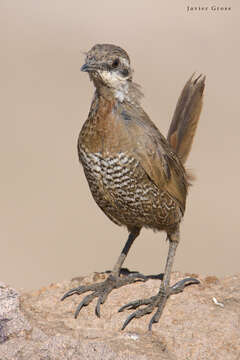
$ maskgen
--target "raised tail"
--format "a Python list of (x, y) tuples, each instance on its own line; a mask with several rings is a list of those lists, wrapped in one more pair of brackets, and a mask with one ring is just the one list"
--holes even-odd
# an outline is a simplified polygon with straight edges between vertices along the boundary
[(176, 152), (183, 163), (185, 163), (190, 152), (193, 140), (196, 130), (202, 107), (203, 101), (203, 93), (205, 85), (205, 76), (201, 75), (200, 74), (197, 78), (194, 73), (190, 78), (185, 85), (179, 98), (176, 107), (170, 126), (167, 137), (168, 141)]

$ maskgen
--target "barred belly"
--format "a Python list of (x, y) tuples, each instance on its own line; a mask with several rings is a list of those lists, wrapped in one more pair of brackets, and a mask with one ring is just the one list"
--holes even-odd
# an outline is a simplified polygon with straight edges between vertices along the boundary
[(171, 198), (167, 192), (159, 190), (146, 173), (139, 162), (134, 158), (123, 152), (103, 157), (100, 152), (90, 153), (79, 147), (79, 156), (92, 194), (94, 199), (98, 205), (113, 222), (119, 225), (143, 227), (148, 227), (158, 230), (163, 230), (172, 225), (179, 223), (182, 217), (181, 211), (175, 200)]

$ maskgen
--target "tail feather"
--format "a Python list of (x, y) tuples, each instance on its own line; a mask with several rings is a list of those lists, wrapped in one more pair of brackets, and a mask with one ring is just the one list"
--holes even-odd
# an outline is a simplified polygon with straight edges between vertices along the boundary
[(185, 163), (189, 154), (198, 123), (202, 107), (203, 99), (203, 93), (205, 85), (205, 76), (201, 75), (200, 74), (197, 78), (194, 73), (190, 78), (185, 85), (179, 98), (176, 107), (169, 129), (167, 138), (169, 142), (183, 163)]

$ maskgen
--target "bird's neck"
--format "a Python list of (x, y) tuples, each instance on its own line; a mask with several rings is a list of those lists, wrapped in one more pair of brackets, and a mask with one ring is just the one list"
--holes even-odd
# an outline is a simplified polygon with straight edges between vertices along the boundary
[(97, 96), (105, 98), (106, 100), (123, 102), (127, 100), (128, 98), (128, 84), (124, 83), (125, 84), (120, 84), (121, 86), (115, 88), (111, 87), (101, 84), (97, 84), (97, 87), (95, 84), (96, 90), (96, 92)]
[(101, 96), (108, 100), (114, 100), (121, 103), (130, 103), (134, 105), (140, 105), (140, 102), (143, 95), (138, 84), (134, 83), (130, 81), (125, 81), (127, 82), (120, 82), (114, 87), (110, 87), (106, 85), (95, 83), (94, 84), (96, 88), (96, 95), (101, 97)]

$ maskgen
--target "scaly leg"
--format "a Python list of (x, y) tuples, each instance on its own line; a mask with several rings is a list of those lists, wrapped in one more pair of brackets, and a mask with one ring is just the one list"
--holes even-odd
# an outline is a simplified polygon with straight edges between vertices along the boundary
[(112, 271), (108, 278), (102, 282), (84, 286), (80, 286), (69, 291), (63, 296), (61, 301), (74, 294), (82, 295), (81, 294), (91, 291), (91, 294), (85, 296), (83, 300), (79, 304), (76, 310), (75, 315), (75, 319), (83, 307), (89, 305), (94, 298), (98, 298), (97, 304), (95, 310), (96, 315), (100, 318), (100, 305), (105, 303), (107, 297), (112, 290), (119, 288), (124, 285), (133, 283), (137, 281), (146, 281), (150, 278), (138, 273), (132, 273), (127, 276), (120, 277), (120, 273), (121, 267), (123, 263), (126, 258), (132, 244), (139, 234), (141, 229), (135, 227), (130, 233), (127, 241)]
[(151, 319), (149, 325), (149, 330), (151, 330), (153, 324), (158, 322), (160, 318), (167, 301), (170, 295), (179, 293), (183, 291), (185, 287), (191, 284), (198, 284), (199, 280), (192, 278), (186, 278), (178, 282), (170, 287), (169, 285), (170, 281), (170, 277), (175, 255), (176, 251), (179, 241), (179, 228), (174, 233), (168, 234), (169, 246), (169, 250), (163, 280), (160, 287), (158, 294), (147, 299), (137, 300), (129, 303), (123, 306), (119, 310), (120, 312), (126, 309), (135, 309), (142, 305), (146, 305), (146, 307), (139, 309), (128, 316), (126, 320), (123, 325), (122, 330), (135, 318), (139, 318), (147, 314), (152, 313), (155, 308), (157, 308), (157, 310)]

